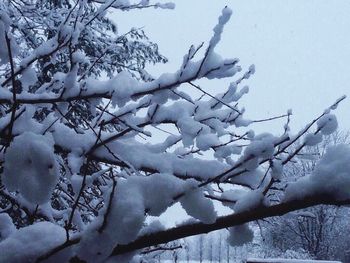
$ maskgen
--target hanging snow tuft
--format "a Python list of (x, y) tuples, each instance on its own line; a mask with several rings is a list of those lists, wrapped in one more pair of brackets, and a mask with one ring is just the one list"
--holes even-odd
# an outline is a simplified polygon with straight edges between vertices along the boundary
[(169, 2), (167, 3), (157, 3), (155, 4), (155, 8), (168, 9), (175, 9), (175, 3)]
[(229, 236), (227, 240), (230, 246), (241, 246), (248, 243), (253, 241), (254, 236), (254, 232), (249, 228), (248, 224), (243, 224), (241, 225), (240, 225), (229, 228)]
[(42, 204), (47, 202), (50, 200), (51, 194), (57, 182), (58, 175), (58, 171), (53, 148), (53, 140), (48, 137), (42, 135), (38, 135), (31, 132), (25, 132), (15, 138), (6, 151), (4, 163), (4, 171), (2, 177), (4, 186), (5, 185), (9, 191), (19, 191), (24, 198), (28, 201), (35, 204)]
[(327, 135), (331, 134), (336, 131), (336, 130), (338, 127), (338, 123), (335, 115), (333, 114), (325, 114), (324, 116), (320, 118), (317, 122), (317, 128), (321, 130), (322, 134)]
[(199, 190), (192, 190), (194, 191), (188, 193), (180, 200), (182, 207), (186, 210), (187, 214), (199, 220), (204, 223), (210, 224), (211, 223), (215, 223), (217, 214), (214, 208), (213, 202), (205, 197), (203, 191)]
[(321, 133), (314, 134), (312, 133), (308, 134), (307, 134), (304, 139), (304, 144), (308, 146), (314, 146), (320, 143), (321, 141), (322, 143), (323, 137)]
[(5, 213), (1, 213), (0, 216), (0, 242), (4, 239), (5, 239), (16, 230), (16, 228), (13, 223), (12, 219), (9, 215)]

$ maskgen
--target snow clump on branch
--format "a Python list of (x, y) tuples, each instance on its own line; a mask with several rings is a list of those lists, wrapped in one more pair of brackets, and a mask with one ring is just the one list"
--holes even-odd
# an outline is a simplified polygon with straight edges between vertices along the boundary
[(49, 136), (38, 135), (31, 132), (25, 132), (15, 138), (7, 150), (4, 162), (3, 183), (10, 191), (14, 191), (18, 190), (23, 197), (28, 201), (35, 204), (44, 204), (50, 200), (52, 192), (57, 184), (58, 174), (58, 170), (55, 158), (53, 146), (54, 142)]

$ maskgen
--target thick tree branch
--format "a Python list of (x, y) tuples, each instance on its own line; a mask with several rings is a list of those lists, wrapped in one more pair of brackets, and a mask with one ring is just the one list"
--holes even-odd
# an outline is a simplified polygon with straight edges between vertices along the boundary
[(268, 207), (262, 206), (252, 210), (226, 216), (220, 217), (212, 224), (196, 223), (183, 225), (166, 230), (157, 232), (139, 237), (134, 241), (126, 245), (120, 245), (116, 246), (110, 256), (114, 256), (138, 250), (146, 247), (158, 245), (186, 237), (202, 234), (221, 229), (243, 224), (249, 222), (270, 217), (279, 216), (283, 215), (292, 211), (298, 210), (313, 206), (322, 204), (329, 205), (343, 205), (350, 204), (350, 199), (339, 201), (334, 200), (330, 195), (320, 195), (301, 199), (303, 200), (294, 200)]

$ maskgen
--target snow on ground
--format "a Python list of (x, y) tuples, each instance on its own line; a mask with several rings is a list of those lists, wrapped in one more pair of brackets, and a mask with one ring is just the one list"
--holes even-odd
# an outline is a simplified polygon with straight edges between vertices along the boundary
[(251, 258), (247, 260), (247, 263), (342, 263), (339, 261), (334, 261), (316, 260), (307, 260), (289, 259), (278, 258), (274, 259), (263, 259), (255, 258)]
[[(335, 261), (317, 260), (308, 260), (288, 259), (279, 258), (273, 259), (264, 259), (254, 258), (250, 258), (246, 261), (248, 262), (255, 263), (342, 263), (339, 261)], [(191, 260), (189, 262), (187, 261), (178, 261), (178, 263), (199, 263), (199, 261)], [(175, 261), (171, 260), (163, 260), (162, 263), (172, 263)], [(202, 263), (210, 263), (210, 261), (208, 260), (203, 260)], [(219, 261), (212, 261), (213, 263), (217, 263)], [(234, 262), (233, 258), (230, 262)], [(225, 260), (221, 260), (224, 262), (225, 262)]]

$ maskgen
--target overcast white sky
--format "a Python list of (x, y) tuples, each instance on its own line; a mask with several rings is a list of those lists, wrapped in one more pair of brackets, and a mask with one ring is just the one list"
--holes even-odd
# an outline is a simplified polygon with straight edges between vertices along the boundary
[[(117, 21), (120, 33), (127, 31), (131, 27), (143, 27), (151, 39), (158, 43), (161, 51), (170, 61), (167, 65), (150, 69), (153, 73), (159, 74), (165, 71), (170, 72), (176, 71), (181, 62), (183, 56), (191, 44), (198, 44), (209, 40), (213, 27), (216, 23), (222, 8), (226, 5), (233, 9), (234, 13), (225, 30), (218, 52), (225, 57), (238, 57), (241, 61), (243, 68), (252, 64), (256, 64), (256, 73), (249, 82), (250, 92), (244, 100), (244, 105), (247, 111), (246, 117), (259, 119), (283, 113), (289, 108), (293, 109), (292, 129), (296, 131), (301, 128), (342, 95), (350, 93), (350, 15), (350, 1), (346, 0), (310, 0), (306, 1), (298, 0), (271, 0), (267, 1), (255, 0), (214, 0), (175, 0), (176, 10), (156, 10), (152, 9), (119, 13), (114, 16)], [(350, 98), (341, 104), (336, 112), (342, 129), (350, 129)], [(205, 87), (220, 89), (231, 81), (227, 80), (223, 82), (208, 82)], [(273, 129), (280, 129), (281, 123), (272, 124)]]
[[(216, 23), (222, 8), (226, 5), (233, 9), (234, 13), (224, 32), (218, 51), (224, 58), (239, 57), (244, 70), (251, 64), (256, 64), (256, 73), (249, 82), (250, 92), (244, 99), (244, 105), (246, 109), (246, 117), (253, 119), (266, 118), (286, 112), (289, 108), (293, 109), (292, 129), (295, 133), (330, 105), (343, 94), (350, 95), (350, 15), (350, 0), (327, 0), (271, 0), (267, 1), (257, 0), (233, 0), (229, 1), (219, 0), (175, 0), (176, 10), (156, 10), (152, 9), (120, 13), (116, 13), (114, 17), (118, 25), (120, 33), (126, 32), (131, 27), (143, 27), (149, 37), (158, 44), (162, 53), (169, 58), (169, 64), (152, 69), (148, 68), (152, 73), (172, 72), (176, 71), (181, 63), (182, 58), (191, 44), (197, 44), (210, 39), (213, 27)], [(336, 112), (341, 129), (350, 129), (350, 97), (341, 104)], [(217, 90), (229, 84), (230, 80), (216, 82), (207, 82), (203, 87), (208, 88), (212, 91)], [(278, 134), (282, 129), (282, 123), (274, 122), (269, 126), (261, 124), (259, 130), (275, 130)]]

